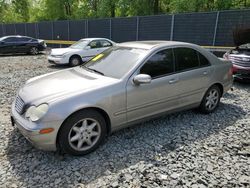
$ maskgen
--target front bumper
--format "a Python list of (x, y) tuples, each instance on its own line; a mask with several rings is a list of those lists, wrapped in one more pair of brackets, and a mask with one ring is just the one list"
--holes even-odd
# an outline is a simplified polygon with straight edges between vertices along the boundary
[(236, 79), (249, 79), (250, 81), (250, 67), (244, 67), (233, 64), (233, 74)]
[(47, 58), (49, 63), (56, 64), (68, 64), (68, 60), (67, 62), (66, 58), (60, 57), (61, 58), (57, 57), (54, 57), (50, 55), (49, 54), (48, 58)]
[[(56, 144), (56, 140), (58, 131), (61, 124), (61, 122), (53, 121), (54, 122), (38, 123), (32, 122), (24, 118), (19, 114), (16, 112), (14, 103), (12, 104), (11, 113), (11, 117), (12, 125), (15, 125), (23, 136), (38, 149), (49, 151), (56, 151), (57, 149)], [(50, 128), (48, 127), (54, 128), (54, 131), (50, 133), (46, 134), (40, 134), (39, 131), (44, 128)]]

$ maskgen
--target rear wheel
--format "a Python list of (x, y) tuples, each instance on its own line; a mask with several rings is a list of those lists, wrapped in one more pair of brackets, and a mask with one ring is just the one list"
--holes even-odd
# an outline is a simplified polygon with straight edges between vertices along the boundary
[(32, 47), (30, 50), (30, 54), (35, 55), (36, 55), (40, 52), (39, 51), (37, 47)]
[(61, 128), (58, 136), (58, 140), (59, 146), (62, 151), (72, 155), (84, 155), (93, 151), (99, 146), (104, 139), (106, 134), (106, 124), (105, 120), (101, 114), (93, 110), (84, 110), (74, 114), (66, 120), (63, 124)]
[(220, 90), (218, 86), (216, 85), (214, 85), (210, 87), (205, 94), (200, 105), (199, 110), (203, 113), (207, 114), (213, 112), (218, 106), (220, 102), (221, 95), (222, 95)]
[(72, 56), (69, 61), (69, 65), (73, 67), (76, 66), (80, 65), (82, 62), (81, 58), (78, 56)]

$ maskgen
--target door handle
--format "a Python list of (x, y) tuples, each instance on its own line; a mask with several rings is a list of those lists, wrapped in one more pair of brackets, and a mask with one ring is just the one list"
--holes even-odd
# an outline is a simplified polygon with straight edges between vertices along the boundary
[(169, 84), (173, 84), (177, 82), (179, 80), (177, 79), (171, 79), (170, 81), (169, 79)]
[(203, 75), (207, 75), (208, 73), (209, 72), (205, 71), (204, 70)]

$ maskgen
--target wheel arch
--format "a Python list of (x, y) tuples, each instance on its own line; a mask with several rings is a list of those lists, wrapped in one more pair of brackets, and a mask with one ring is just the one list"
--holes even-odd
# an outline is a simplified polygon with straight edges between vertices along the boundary
[(215, 85), (220, 89), (220, 92), (221, 96), (222, 96), (224, 92), (224, 88), (222, 84), (220, 83), (214, 83), (214, 84), (209, 87), (211, 87)]
[(76, 111), (72, 113), (66, 118), (64, 120), (60, 126), (60, 127), (57, 133), (56, 138), (56, 142), (57, 148), (59, 147), (58, 144), (58, 140), (59, 136), (62, 126), (66, 120), (75, 114), (81, 111), (89, 110), (93, 110), (99, 113), (103, 116), (107, 126), (106, 129), (107, 127), (107, 133), (105, 134), (110, 134), (111, 132), (111, 121), (109, 116), (107, 112), (104, 110), (98, 107), (85, 107), (87, 108), (83, 108)]
[(71, 58), (76, 57), (80, 58), (81, 62), (82, 60), (82, 59), (80, 55), (78, 54), (72, 54), (71, 56), (70, 54), (69, 60), (69, 62)]

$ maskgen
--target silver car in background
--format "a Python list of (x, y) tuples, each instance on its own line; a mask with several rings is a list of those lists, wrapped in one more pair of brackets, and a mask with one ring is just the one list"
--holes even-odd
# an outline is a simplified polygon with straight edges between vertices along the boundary
[(12, 122), (31, 143), (38, 148), (45, 150), (57, 150), (74, 155), (84, 155), (96, 149), (108, 134), (114, 131), (162, 114), (193, 108), (199, 108), (202, 113), (212, 113), (217, 107), (222, 96), (232, 86), (232, 66), (231, 62), (219, 59), (205, 49), (193, 44), (169, 41), (142, 41), (122, 43), (107, 50), (91, 59), (88, 63), (74, 68), (59, 71), (36, 77), (29, 80), (20, 89), (12, 106)]

